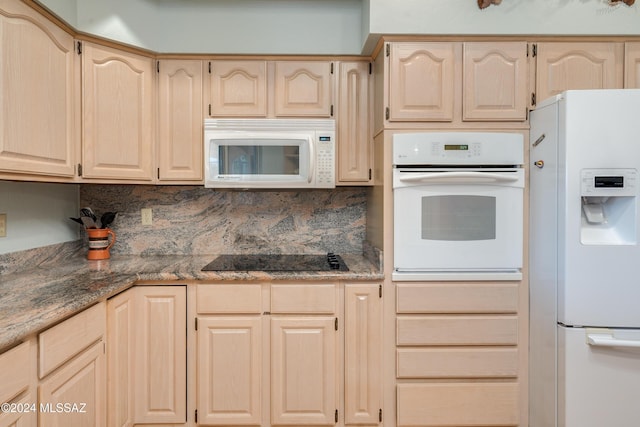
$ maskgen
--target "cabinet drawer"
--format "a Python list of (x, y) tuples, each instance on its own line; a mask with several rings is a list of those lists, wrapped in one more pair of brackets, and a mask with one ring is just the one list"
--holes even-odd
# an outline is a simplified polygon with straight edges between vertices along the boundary
[(470, 316), (435, 316), (402, 316), (397, 318), (397, 345), (517, 345), (517, 316), (490, 316), (486, 315)]
[(239, 284), (227, 285), (222, 284), (218, 285), (197, 285), (197, 296), (196, 309), (199, 314), (222, 314), (226, 313), (245, 314), (257, 314), (262, 312), (262, 300), (261, 285), (251, 284)]
[(30, 342), (25, 342), (12, 349), (0, 354), (0, 403), (7, 402), (28, 388), (31, 369), (30, 362)]
[(106, 321), (106, 303), (99, 303), (89, 308), (67, 320), (47, 330), (39, 335), (39, 377), (42, 378), (71, 358), (104, 336)]
[(434, 283), (397, 283), (397, 313), (516, 313), (518, 308), (518, 283), (454, 283), (450, 284)]
[(397, 390), (397, 423), (399, 427), (406, 426), (436, 427), (452, 426), (514, 426), (519, 425), (518, 414), (518, 383), (430, 383), (428, 384), (399, 384)]
[(397, 353), (397, 378), (516, 378), (518, 369), (518, 350), (514, 347), (429, 347), (427, 348), (398, 348)]
[(336, 305), (336, 296), (335, 292), (336, 288), (334, 284), (324, 284), (302, 285), (293, 284), (283, 285), (274, 284), (271, 288), (271, 313), (305, 313), (334, 314)]

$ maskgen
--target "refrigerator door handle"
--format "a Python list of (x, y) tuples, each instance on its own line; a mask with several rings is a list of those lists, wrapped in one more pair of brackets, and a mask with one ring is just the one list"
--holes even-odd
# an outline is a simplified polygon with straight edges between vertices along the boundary
[(605, 347), (613, 347), (636, 348), (640, 348), (640, 340), (621, 339), (614, 337), (613, 333), (601, 330), (593, 331), (587, 331), (587, 342), (590, 346)]

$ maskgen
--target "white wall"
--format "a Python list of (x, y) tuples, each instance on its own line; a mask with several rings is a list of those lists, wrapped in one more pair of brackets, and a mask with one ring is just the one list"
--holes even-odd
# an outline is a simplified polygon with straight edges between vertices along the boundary
[(56, 184), (0, 181), (0, 213), (7, 213), (7, 237), (0, 237), (0, 254), (35, 248), (80, 239), (79, 227), (67, 217), (79, 217), (79, 189), (77, 184)]
[(369, 54), (380, 34), (494, 34), (509, 35), (640, 35), (640, 1), (630, 7), (621, 3), (611, 7), (608, 0), (503, 0), (501, 5), (479, 10), (476, 0), (108, 0), (40, 0), (46, 5), (80, 30), (160, 52), (172, 53), (341, 54)]

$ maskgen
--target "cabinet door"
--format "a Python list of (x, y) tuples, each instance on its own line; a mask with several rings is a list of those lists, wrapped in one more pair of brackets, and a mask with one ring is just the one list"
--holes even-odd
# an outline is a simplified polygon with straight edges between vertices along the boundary
[(625, 43), (625, 68), (624, 66), (625, 81), (624, 88), (640, 88), (640, 42), (635, 42), (633, 43)]
[(267, 80), (266, 61), (257, 61), (253, 60), (237, 61), (218, 60), (209, 62), (209, 101), (210, 108), (209, 115), (213, 117), (267, 117)]
[(12, 403), (17, 404), (16, 409), (21, 408), (29, 408), (29, 411), (4, 412), (0, 410), (0, 427), (35, 427), (37, 424), (37, 411), (38, 407), (36, 401), (36, 397), (30, 393), (20, 399)]
[(152, 180), (154, 131), (153, 126), (154, 97), (153, 92), (153, 61), (149, 58), (84, 42), (82, 52), (83, 114), (83, 130), (82, 134), (83, 156), (83, 177), (88, 178)]
[(381, 388), (382, 314), (382, 301), (380, 297), (378, 284), (346, 284), (345, 290), (345, 424), (379, 424), (378, 412), (382, 406)]
[(262, 318), (258, 316), (246, 317), (231, 316), (227, 317), (198, 317), (197, 348), (197, 406), (199, 423), (210, 425), (260, 425), (262, 414), (261, 404), (262, 376)]
[(333, 317), (296, 317), (274, 316), (271, 321), (271, 423), (281, 425), (335, 425), (335, 414), (337, 409), (336, 386), (336, 334)]
[(107, 372), (109, 377), (107, 392), (107, 426), (112, 427), (125, 427), (133, 425), (133, 406), (135, 398), (134, 391), (134, 348), (136, 340), (134, 327), (135, 323), (134, 315), (136, 311), (134, 295), (137, 288), (134, 288), (119, 294), (107, 301)]
[(275, 66), (275, 116), (282, 117), (308, 116), (313, 117), (331, 117), (332, 113), (331, 95), (332, 91), (332, 63), (322, 61), (276, 61)]
[(134, 419), (136, 423), (184, 423), (186, 418), (186, 290), (184, 286), (140, 286), (136, 289), (136, 311), (135, 315), (136, 339), (134, 362), (135, 384), (134, 388), (135, 394)]
[(339, 76), (337, 114), (337, 184), (369, 183), (370, 179), (370, 171), (372, 167), (372, 150), (371, 125), (370, 78), (368, 62), (340, 62), (339, 67)]
[(105, 392), (106, 386), (105, 358), (103, 341), (99, 341), (80, 355), (43, 380), (39, 388), (39, 427), (73, 427), (92, 426), (99, 427), (106, 425), (106, 415), (105, 411), (106, 399)]
[(463, 72), (463, 120), (512, 120), (522, 121), (526, 120), (527, 110), (527, 79), (528, 75), (527, 58), (527, 42), (492, 42), (488, 43), (464, 43)]
[(0, 98), (2, 102), (0, 121), (0, 171), (29, 173), (68, 177), (73, 177), (75, 173), (75, 150), (77, 138), (75, 113), (76, 97), (80, 94), (75, 85), (79, 77), (74, 66), (74, 42), (71, 36), (42, 17), (32, 9), (21, 2), (4, 2), (0, 6)]
[(203, 162), (203, 103), (202, 62), (197, 60), (162, 60), (158, 65), (159, 88), (158, 93), (159, 100), (158, 133), (158, 177), (160, 181), (202, 180)]
[(453, 121), (454, 90), (456, 52), (459, 48), (459, 44), (453, 43), (408, 42), (406, 43), (391, 43), (389, 70), (389, 121)]
[(595, 42), (565, 43), (549, 43), (538, 43), (537, 47), (536, 84), (536, 102), (540, 102), (565, 90), (578, 89), (602, 89), (623, 88), (623, 43), (599, 43)]

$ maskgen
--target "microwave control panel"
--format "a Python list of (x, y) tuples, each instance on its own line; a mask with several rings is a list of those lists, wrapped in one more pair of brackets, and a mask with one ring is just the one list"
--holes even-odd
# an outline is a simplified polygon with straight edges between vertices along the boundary
[(321, 134), (317, 135), (316, 146), (317, 153), (316, 158), (317, 163), (316, 168), (316, 185), (319, 187), (333, 188), (335, 185), (335, 147), (333, 134)]

